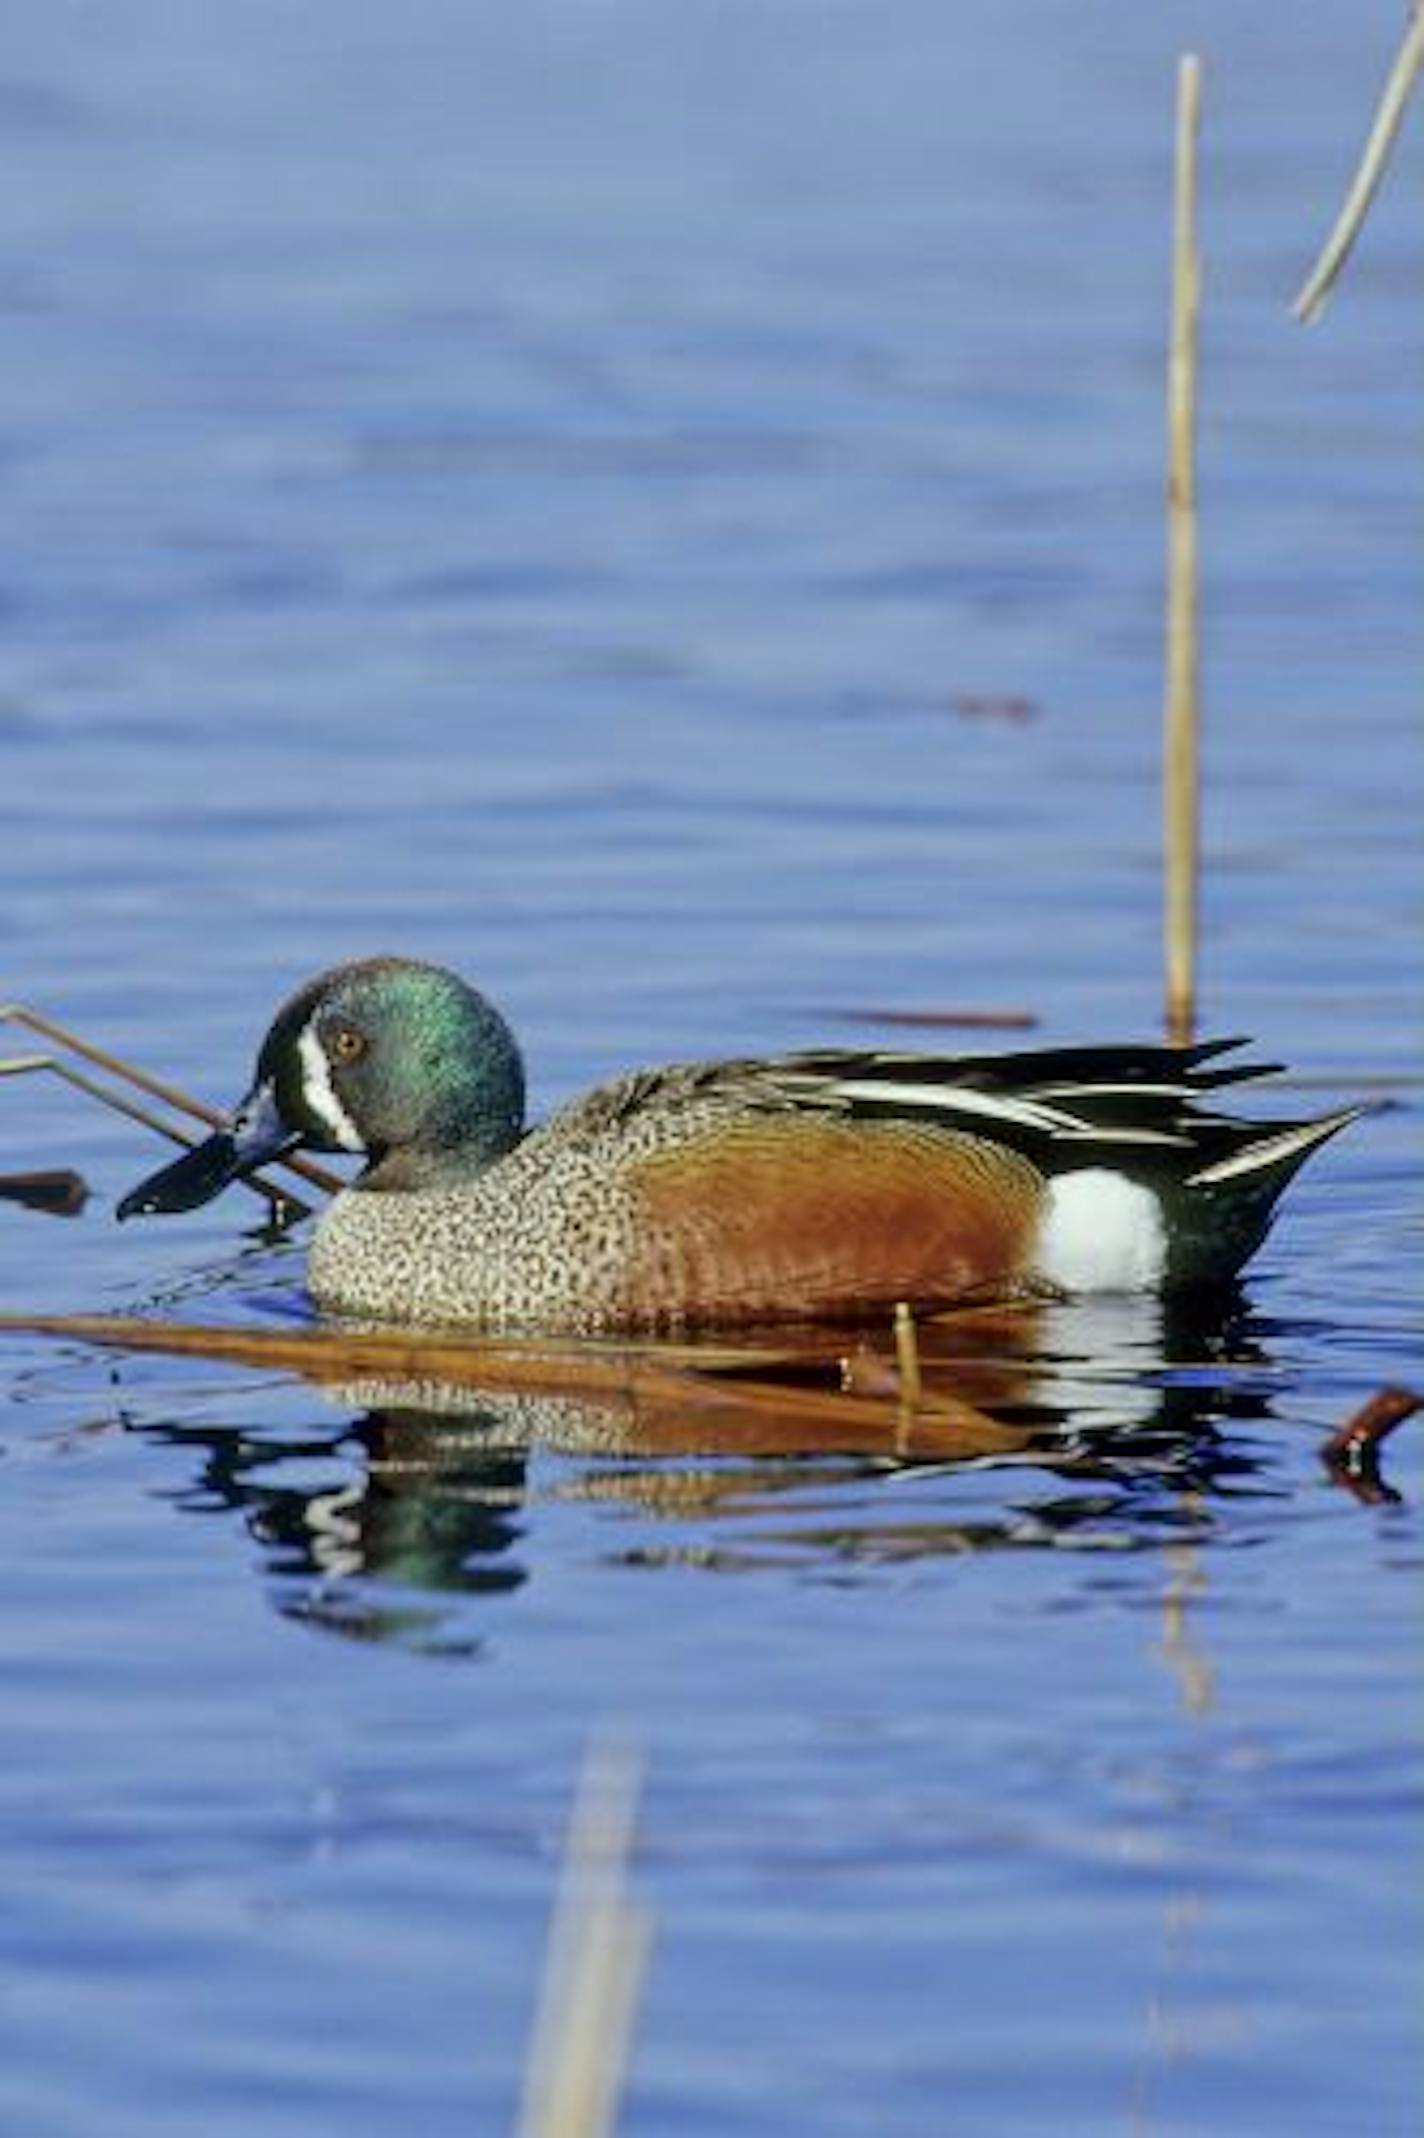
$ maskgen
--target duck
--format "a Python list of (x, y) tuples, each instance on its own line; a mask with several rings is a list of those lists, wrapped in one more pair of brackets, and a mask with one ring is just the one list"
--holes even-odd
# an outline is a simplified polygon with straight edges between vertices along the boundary
[(311, 979), (282, 1004), (260, 1046), (252, 1086), (221, 1129), (122, 1197), (119, 1218), (194, 1210), (264, 1163), (299, 1149), (355, 1154), (363, 1165), (320, 1215), (308, 1253), (308, 1288), (319, 1311), (369, 1321), (513, 1333), (681, 1333), (791, 1322), (860, 1322), (905, 1304), (918, 1311), (1113, 1291), (1183, 1292), (1228, 1285), (1265, 1238), (1279, 1195), (1306, 1158), (1366, 1109), (1354, 1106), (1305, 1121), (1250, 1121), (1215, 1110), (1218, 1092), (1279, 1067), (1219, 1059), (1247, 1043), (1237, 1037), (1183, 1045), (1098, 1044), (959, 1054), (828, 1048), (637, 1069), (610, 1079), (528, 1127), (523, 1056), (509, 1024), (485, 995), (447, 968), (407, 957), (375, 957), (342, 964)]

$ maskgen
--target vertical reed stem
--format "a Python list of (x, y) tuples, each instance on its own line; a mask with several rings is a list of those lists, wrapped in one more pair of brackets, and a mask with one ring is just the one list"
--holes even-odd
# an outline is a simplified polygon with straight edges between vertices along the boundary
[(1164, 753), (1165, 955), (1165, 1023), (1171, 1039), (1189, 1040), (1195, 1024), (1198, 887), (1198, 741), (1199, 705), (1197, 492), (1195, 459), (1200, 266), (1197, 245), (1197, 151), (1201, 98), (1201, 66), (1195, 55), (1184, 55), (1179, 62), (1176, 125), (1171, 337), (1168, 388), (1168, 582)]
[(626, 1746), (605, 1742), (590, 1752), (578, 1787), (526, 2079), (519, 2138), (612, 2138), (652, 1927), (651, 1914), (626, 1892), (641, 1778), (641, 1760)]

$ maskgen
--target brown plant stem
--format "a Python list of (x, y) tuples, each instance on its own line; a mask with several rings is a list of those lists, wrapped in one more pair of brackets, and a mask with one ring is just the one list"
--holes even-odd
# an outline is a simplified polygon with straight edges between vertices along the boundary
[(1398, 1494), (1385, 1481), (1380, 1468), (1380, 1449), (1386, 1437), (1408, 1418), (1424, 1408), (1424, 1396), (1409, 1388), (1391, 1385), (1381, 1388), (1327, 1441), (1320, 1456), (1335, 1482), (1342, 1484), (1367, 1505), (1398, 1499)]

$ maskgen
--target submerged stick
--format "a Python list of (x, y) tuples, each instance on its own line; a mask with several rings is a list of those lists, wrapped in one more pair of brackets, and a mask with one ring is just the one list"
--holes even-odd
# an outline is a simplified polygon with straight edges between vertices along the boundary
[(1372, 127), (1342, 208), (1314, 266), (1292, 307), (1296, 320), (1311, 325), (1320, 317), (1333, 287), (1354, 246), (1382, 178), (1412, 89), (1424, 60), (1424, 0), (1413, 0), (1409, 21), (1375, 113)]
[(1320, 1456), (1335, 1482), (1343, 1484), (1367, 1505), (1396, 1500), (1399, 1495), (1384, 1480), (1380, 1466), (1380, 1447), (1387, 1436), (1406, 1419), (1424, 1409), (1424, 1396), (1407, 1387), (1387, 1386), (1377, 1391), (1327, 1442)]
[(1171, 330), (1168, 385), (1168, 569), (1164, 760), (1164, 896), (1165, 1025), (1172, 1040), (1190, 1040), (1195, 1025), (1199, 839), (1198, 766), (1199, 688), (1196, 421), (1200, 265), (1197, 244), (1197, 151), (1201, 98), (1201, 66), (1194, 54), (1180, 59), (1177, 88)]

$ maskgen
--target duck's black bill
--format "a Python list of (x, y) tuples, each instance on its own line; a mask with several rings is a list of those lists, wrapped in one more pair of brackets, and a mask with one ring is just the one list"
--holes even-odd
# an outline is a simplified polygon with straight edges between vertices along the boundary
[(191, 1211), (213, 1199), (235, 1180), (248, 1175), (266, 1161), (293, 1147), (301, 1139), (281, 1119), (271, 1087), (259, 1086), (238, 1109), (230, 1127), (218, 1131), (172, 1163), (143, 1180), (119, 1202), (117, 1219)]

